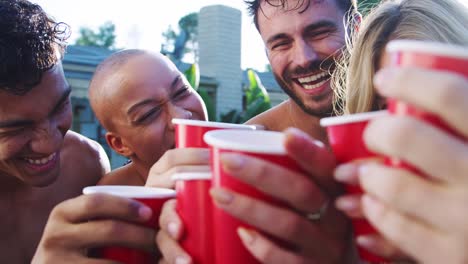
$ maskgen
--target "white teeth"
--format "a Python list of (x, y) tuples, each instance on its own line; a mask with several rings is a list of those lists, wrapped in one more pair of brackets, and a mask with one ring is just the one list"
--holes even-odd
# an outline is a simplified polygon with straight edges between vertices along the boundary
[(298, 78), (298, 81), (302, 84), (303, 84), (315, 81), (328, 75), (328, 73), (326, 72), (322, 72), (322, 73), (314, 75), (308, 76), (309, 77)]
[(25, 158), (26, 161), (31, 164), (38, 165), (43, 165), (47, 163), (53, 159), (55, 159), (54, 158), (56, 154), (55, 152), (47, 157), (39, 159), (33, 159)]
[(304, 85), (303, 87), (307, 90), (309, 90), (317, 88), (324, 84), (327, 80), (325, 80), (321, 82), (313, 85)]

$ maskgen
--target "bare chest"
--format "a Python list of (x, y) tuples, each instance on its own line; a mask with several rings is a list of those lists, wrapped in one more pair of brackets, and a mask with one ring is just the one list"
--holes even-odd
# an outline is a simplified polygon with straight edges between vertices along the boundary
[(0, 230), (0, 234), (1, 238), (0, 243), (0, 249), (1, 263), (17, 264), (30, 262), (41, 237), (50, 212), (53, 207), (53, 203), (42, 203), (42, 201), (38, 201), (27, 206), (22, 204), (14, 205), (6, 205), (1, 209)]

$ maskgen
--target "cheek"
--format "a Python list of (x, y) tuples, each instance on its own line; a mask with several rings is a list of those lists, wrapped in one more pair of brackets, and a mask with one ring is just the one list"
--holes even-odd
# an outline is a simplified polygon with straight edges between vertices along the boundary
[(65, 132), (69, 130), (71, 126), (72, 122), (73, 115), (70, 107), (70, 110), (66, 112), (61, 121), (61, 126), (60, 126), (62, 131)]
[(344, 47), (345, 43), (344, 44), (344, 39), (340, 37), (331, 37), (333, 38), (328, 38), (321, 41), (319, 47), (321, 53), (322, 53), (326, 56), (333, 54), (338, 51), (342, 48)]
[(206, 109), (206, 107), (201, 97), (198, 93), (194, 91), (192, 95), (188, 97), (184, 100), (177, 104), (177, 106), (191, 112), (192, 114), (192, 118), (198, 120), (207, 120)]
[(192, 100), (192, 104), (191, 109), (189, 109), (192, 113), (193, 114), (193, 118), (199, 120), (208, 120), (207, 112), (206, 107), (202, 99), (199, 95), (196, 95)]
[(13, 139), (7, 140), (9, 141), (4, 141), (0, 142), (0, 161), (4, 161), (13, 158), (20, 153), (23, 148), (25, 148), (26, 145), (28, 141), (27, 137), (19, 135)]
[(73, 115), (70, 106), (68, 109), (59, 115), (55, 117), (55, 120), (57, 128), (58, 128), (63, 136), (64, 136), (66, 132), (70, 129), (72, 122)]
[(141, 148), (141, 149), (149, 159), (157, 160), (160, 156), (174, 144), (174, 133), (171, 133), (169, 129), (167, 129), (168, 124), (163, 124), (162, 120), (159, 122), (157, 122), (148, 127), (144, 133), (136, 135), (134, 136), (138, 137), (139, 143), (137, 147)]
[(281, 54), (277, 53), (275, 54), (270, 54), (270, 57), (269, 55), (268, 59), (272, 68), (272, 71), (277, 74), (281, 73), (286, 64), (285, 62), (287, 59), (287, 58), (286, 54)]

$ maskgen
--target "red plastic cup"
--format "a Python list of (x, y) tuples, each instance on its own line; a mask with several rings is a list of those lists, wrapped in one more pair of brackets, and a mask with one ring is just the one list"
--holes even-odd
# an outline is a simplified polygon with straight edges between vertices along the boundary
[[(383, 159), (381, 157), (367, 149), (363, 140), (363, 133), (370, 120), (387, 115), (387, 111), (376, 111), (335, 117), (323, 118), (320, 121), (321, 126), (326, 127), (327, 132), (330, 145), (338, 163), (339, 164), (347, 163), (353, 161), (372, 159)], [(377, 232), (366, 219), (352, 219), (352, 223), (355, 237), (362, 235), (373, 234)], [(388, 261), (383, 258), (375, 255), (360, 247), (359, 246), (358, 251), (361, 259), (373, 263), (384, 263)], [(347, 185), (345, 187), (347, 193), (352, 194), (362, 194), (363, 192), (359, 186)]]
[[(229, 152), (239, 153), (269, 161), (281, 166), (297, 171), (301, 170), (297, 163), (287, 156), (283, 145), (284, 139), (284, 134), (279, 132), (265, 131), (226, 130), (208, 131), (204, 137), (205, 141), (211, 148), (211, 163), (213, 176), (212, 183), (214, 187), (221, 187), (226, 188), (238, 193), (279, 206), (287, 207), (284, 203), (233, 177), (223, 169), (220, 160), (220, 155)], [(214, 206), (213, 211), (215, 246), (216, 250), (215, 263), (230, 264), (256, 264), (261, 263), (256, 260), (244, 246), (237, 233), (237, 228), (242, 227), (251, 229), (255, 228), (226, 213), (221, 209)], [(284, 247), (288, 244), (273, 237), (270, 237)]]
[[(152, 188), (140, 186), (101, 185), (103, 186), (90, 186), (83, 189), (83, 194), (105, 193), (117, 196), (129, 198), (139, 201), (151, 208), (153, 213), (151, 219), (144, 223), (145, 226), (153, 228), (159, 226), (158, 220), (163, 204), (168, 200), (175, 197), (176, 194), (174, 190), (162, 188)], [(100, 258), (116, 261), (125, 264), (148, 264), (157, 263), (157, 256), (154, 254), (140, 250), (129, 248), (113, 246), (100, 248), (93, 252)]]
[(180, 241), (181, 245), (192, 258), (194, 264), (210, 264), (214, 263), (214, 247), (212, 229), (213, 229), (212, 218), (212, 200), (209, 194), (209, 190), (211, 187), (211, 172), (184, 172), (172, 175), (172, 180), (176, 182), (177, 204), (176, 210), (181, 218), (184, 226), (184, 234)]
[[(387, 43), (386, 51), (389, 59), (388, 66), (395, 67), (404, 67), (409, 66), (435, 70), (450, 71), (468, 77), (468, 51), (466, 47), (440, 43), (429, 43), (425, 41), (403, 40), (395, 40)], [(414, 106), (398, 100), (388, 100), (388, 109), (390, 114), (397, 115), (407, 115), (425, 121), (450, 133), (463, 139), (463, 137), (452, 129), (442, 120), (437, 116), (432, 113), (419, 109)], [(423, 175), (418, 169), (402, 160), (398, 158), (389, 157), (386, 162), (391, 165), (396, 167), (408, 169), (418, 174)]]
[(251, 125), (235, 124), (227, 123), (196, 120), (186, 119), (172, 119), (172, 122), (175, 126), (175, 140), (177, 148), (210, 148), (203, 140), (203, 136), (206, 132), (219, 129), (235, 129), (256, 130), (258, 127)]

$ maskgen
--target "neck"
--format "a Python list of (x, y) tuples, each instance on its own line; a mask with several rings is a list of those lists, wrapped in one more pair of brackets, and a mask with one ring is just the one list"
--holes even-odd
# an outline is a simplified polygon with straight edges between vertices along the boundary
[(145, 184), (148, 176), (149, 170), (141, 161), (132, 159), (132, 164), (133, 170), (136, 175), (135, 176), (142, 181), (143, 185)]
[(294, 126), (302, 130), (307, 133), (312, 137), (325, 143), (328, 143), (326, 131), (323, 127), (320, 126), (320, 117), (309, 114), (304, 111), (300, 106), (296, 104), (293, 100), (289, 99), (287, 103), (289, 104), (288, 107), (289, 107), (291, 120)]

